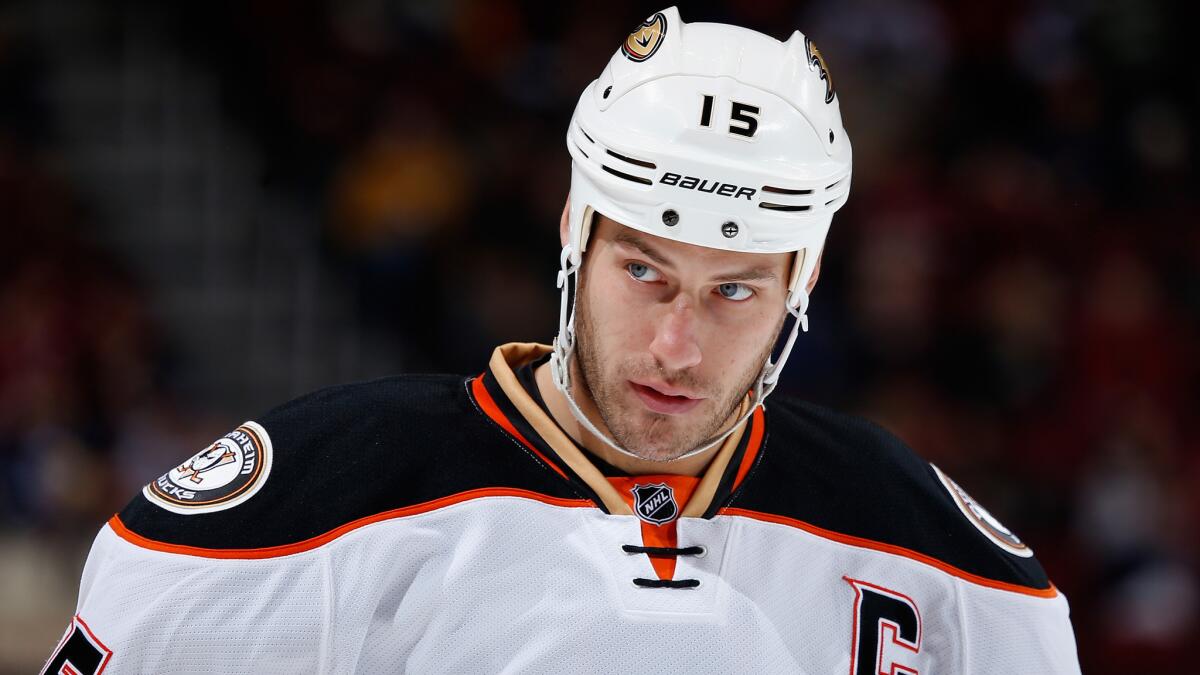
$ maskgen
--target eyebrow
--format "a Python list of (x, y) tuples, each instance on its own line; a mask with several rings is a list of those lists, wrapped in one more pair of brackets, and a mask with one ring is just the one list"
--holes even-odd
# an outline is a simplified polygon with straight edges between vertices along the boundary
[(627, 231), (622, 231), (615, 236), (614, 241), (624, 244), (636, 249), (651, 260), (661, 265), (670, 266), (671, 264), (667, 259), (653, 249), (645, 242), (640, 238)]
[(765, 267), (753, 267), (716, 277), (715, 280), (726, 282), (757, 281), (774, 281), (778, 279), (778, 275), (770, 269)]
[[(770, 267), (762, 266), (756, 266), (716, 276), (713, 280), (725, 282), (760, 281), (773, 281), (778, 279), (778, 275)], [(655, 250), (641, 238), (627, 231), (619, 232), (614, 238), (614, 241), (631, 247), (637, 250), (652, 261), (663, 266), (671, 267), (672, 263)]]

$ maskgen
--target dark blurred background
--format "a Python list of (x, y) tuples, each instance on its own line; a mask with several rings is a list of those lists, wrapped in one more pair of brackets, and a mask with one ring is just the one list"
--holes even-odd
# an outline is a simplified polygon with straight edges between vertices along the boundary
[[(82, 561), (95, 530), (145, 483), (240, 422), (313, 387), (398, 372), (478, 372), (498, 342), (552, 339), (556, 321), (557, 219), (568, 188), (569, 162), (563, 139), (574, 101), (636, 23), (660, 7), (642, 2), (569, 3), (386, 0), (193, 2), (0, 2), (0, 672), (31, 672), (51, 650), (72, 613)], [(682, 4), (683, 20), (736, 22), (784, 40), (797, 27), (816, 40), (829, 62), (856, 155), (852, 199), (835, 219), (811, 313), (813, 331), (802, 338), (782, 380), (786, 393), (861, 412), (893, 430), (953, 476), (1030, 544), (1069, 599), (1085, 673), (1190, 673), (1189, 648), (1200, 636), (1196, 549), (1200, 511), (1200, 439), (1190, 427), (1200, 416), (1200, 220), (1196, 163), (1200, 87), (1193, 24), (1170, 5), (1132, 0), (1017, 1), (845, 0), (802, 2), (732, 0)]]

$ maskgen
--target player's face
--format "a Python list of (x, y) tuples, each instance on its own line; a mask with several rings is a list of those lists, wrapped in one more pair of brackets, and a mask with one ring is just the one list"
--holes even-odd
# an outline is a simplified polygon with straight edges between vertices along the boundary
[(675, 242), (629, 229), (603, 216), (597, 216), (581, 276), (576, 318), (578, 367), (583, 381), (613, 439), (637, 456), (656, 461), (673, 460), (719, 434), (757, 378), (785, 319), (784, 301), (792, 254), (757, 254), (724, 251)]

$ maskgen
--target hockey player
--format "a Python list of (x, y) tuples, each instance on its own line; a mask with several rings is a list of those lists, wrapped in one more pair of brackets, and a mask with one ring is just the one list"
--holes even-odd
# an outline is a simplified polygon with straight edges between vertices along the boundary
[(1024, 544), (947, 477), (877, 426), (806, 403), (769, 396), (805, 319), (832, 215), (848, 198), (852, 156), (832, 78), (818, 49), (798, 31), (785, 43), (732, 25), (683, 23), (673, 7), (650, 17), (632, 33), (581, 97), (567, 133), (573, 180), (562, 222), (560, 327), (553, 345), (513, 344), (498, 347), (484, 373), (472, 377), (408, 376), (322, 390), (247, 422), (157, 479), (101, 529), (84, 569), (76, 616), (45, 667), (49, 673), (707, 672), (802, 673), (1078, 673), (1067, 603)]

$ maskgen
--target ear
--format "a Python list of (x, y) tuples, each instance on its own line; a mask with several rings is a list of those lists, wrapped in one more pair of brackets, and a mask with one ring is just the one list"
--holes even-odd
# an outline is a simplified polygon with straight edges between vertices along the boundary
[(569, 224), (570, 202), (570, 197), (568, 196), (560, 218), (560, 244), (564, 247), (567, 245), (569, 236)]
[(823, 248), (819, 256), (810, 278), (806, 284), (806, 291), (810, 296), (818, 280), (821, 267), (821, 263), (823, 256)]

